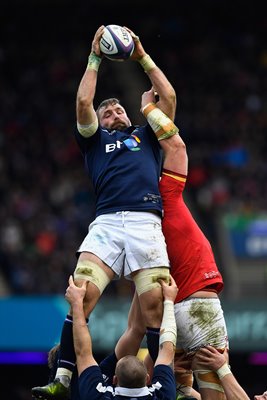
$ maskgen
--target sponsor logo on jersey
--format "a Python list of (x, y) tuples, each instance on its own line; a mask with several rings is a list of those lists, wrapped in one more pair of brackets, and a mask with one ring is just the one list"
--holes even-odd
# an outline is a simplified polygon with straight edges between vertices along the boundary
[(118, 140), (117, 139), (115, 143), (107, 144), (106, 144), (105, 148), (105, 152), (107, 153), (112, 152), (116, 149), (120, 149), (122, 146), (123, 143), (130, 151), (139, 151), (141, 147), (137, 146), (141, 143), (141, 141), (136, 135), (132, 134), (129, 138), (126, 139), (122, 142)]
[(139, 151), (140, 149), (140, 147), (138, 147), (138, 144), (142, 142), (141, 141), (136, 135), (132, 134), (130, 138), (129, 138), (124, 141), (123, 142), (129, 150), (134, 151)]

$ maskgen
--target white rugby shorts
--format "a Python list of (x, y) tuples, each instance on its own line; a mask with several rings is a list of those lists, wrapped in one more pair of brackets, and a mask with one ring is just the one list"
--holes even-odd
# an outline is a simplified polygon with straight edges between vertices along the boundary
[(155, 214), (150, 212), (123, 211), (114, 213), (99, 215), (89, 226), (88, 233), (78, 250), (78, 253), (85, 252), (90, 252), (94, 254), (109, 266), (115, 273), (119, 277), (123, 275), (130, 280), (130, 274), (138, 270), (142, 269), (158, 267), (170, 267), (167, 251), (165, 239), (162, 231), (161, 218)]
[(208, 344), (219, 349), (229, 348), (228, 338), (226, 325), (223, 312), (219, 298), (189, 298), (174, 305), (177, 328), (177, 350), (183, 350), (187, 352), (195, 351)]

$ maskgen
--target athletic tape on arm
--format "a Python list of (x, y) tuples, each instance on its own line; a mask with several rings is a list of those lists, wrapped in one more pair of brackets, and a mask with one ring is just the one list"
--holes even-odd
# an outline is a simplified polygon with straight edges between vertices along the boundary
[(139, 61), (140, 64), (143, 68), (145, 72), (147, 72), (156, 67), (156, 65), (154, 61), (152, 59), (147, 53), (146, 55), (142, 57)]
[(88, 125), (82, 125), (77, 122), (77, 128), (79, 132), (83, 137), (87, 138), (93, 136), (96, 132), (98, 128), (98, 120), (96, 117), (96, 120), (92, 123)]
[(93, 52), (91, 52), (88, 58), (87, 70), (88, 69), (93, 70), (97, 72), (98, 72), (99, 67), (102, 60), (102, 58), (98, 56)]
[(174, 347), (176, 346), (177, 330), (174, 312), (174, 305), (173, 301), (169, 300), (165, 300), (163, 304), (164, 304), (163, 318), (162, 321), (160, 331), (160, 339), (159, 341), (160, 345), (167, 341), (173, 343)]
[(216, 372), (220, 380), (225, 376), (232, 373), (230, 367), (226, 362), (224, 365), (219, 368)]
[(174, 135), (179, 133), (179, 129), (178, 128), (169, 117), (162, 112), (155, 104), (156, 103), (148, 103), (142, 110), (143, 115), (145, 116), (148, 122), (155, 133), (159, 141), (170, 137)]

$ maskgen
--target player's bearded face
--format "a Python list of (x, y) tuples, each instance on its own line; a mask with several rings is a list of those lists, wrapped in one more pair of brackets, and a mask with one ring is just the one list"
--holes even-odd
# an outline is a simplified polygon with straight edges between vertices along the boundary
[(123, 130), (130, 126), (132, 124), (131, 123), (124, 109), (121, 105), (117, 104), (115, 105), (110, 105), (106, 107), (103, 111), (101, 110), (99, 115), (100, 119), (100, 123), (102, 127), (109, 129), (119, 130)]
[(111, 124), (110, 128), (113, 129), (120, 130), (118, 131), (126, 129), (126, 128), (131, 125), (130, 124), (128, 118), (126, 119), (128, 120), (119, 119), (113, 120), (115, 121)]

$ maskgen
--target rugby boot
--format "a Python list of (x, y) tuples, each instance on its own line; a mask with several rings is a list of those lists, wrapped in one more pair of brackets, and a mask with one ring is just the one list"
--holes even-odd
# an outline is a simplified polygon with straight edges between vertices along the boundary
[(35, 399), (48, 400), (53, 400), (51, 399), (60, 400), (69, 400), (70, 398), (70, 389), (66, 387), (61, 383), (59, 379), (55, 379), (54, 381), (42, 387), (36, 387), (32, 388), (32, 395)]

